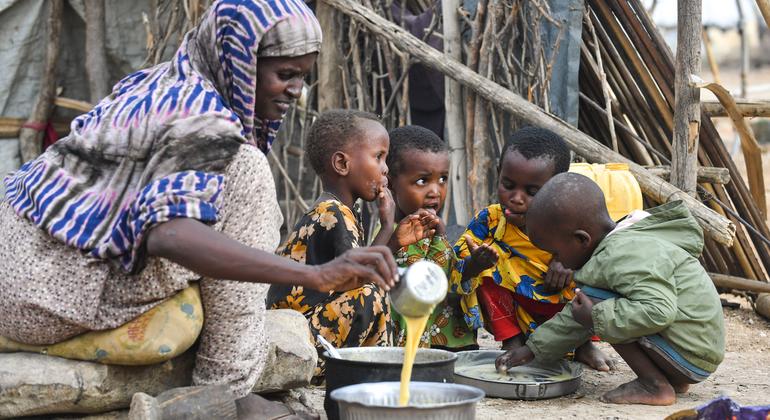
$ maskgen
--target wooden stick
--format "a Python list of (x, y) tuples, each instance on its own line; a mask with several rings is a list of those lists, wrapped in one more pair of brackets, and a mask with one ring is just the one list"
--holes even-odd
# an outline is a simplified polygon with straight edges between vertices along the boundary
[[(463, 107), (462, 88), (460, 84), (452, 79), (445, 76), (445, 107), (446, 111), (445, 118), (447, 141), (450, 151), (450, 177), (453, 181), (449, 183), (452, 206), (457, 224), (465, 226), (468, 222), (470, 212), (468, 206), (468, 185), (466, 181), (468, 175), (464, 134), (465, 130), (463, 116)], [(461, 37), (458, 10), (461, 4), (459, 0), (443, 0), (442, 5), (444, 48), (444, 53), (458, 61), (462, 60)]]
[(705, 233), (718, 242), (727, 245), (732, 243), (735, 232), (735, 225), (680, 190), (647, 171), (643, 167), (603, 146), (599, 142), (556, 117), (546, 113), (540, 108), (512, 92), (470, 70), (460, 63), (437, 51), (414, 37), (403, 29), (389, 22), (367, 8), (351, 0), (323, 0), (366, 26), (371, 33), (407, 52), (427, 66), (435, 69), (453, 78), (517, 118), (533, 125), (547, 128), (562, 136), (572, 149), (590, 161), (601, 163), (611, 162), (626, 163), (637, 179), (644, 193), (656, 202), (663, 203), (675, 200), (682, 200), (704, 229)]
[(674, 129), (671, 183), (690, 195), (695, 196), (697, 182), (696, 178), (698, 164), (697, 157), (700, 127), (700, 93), (698, 89), (693, 87), (690, 82), (691, 77), (700, 71), (700, 50), (701, 13), (702, 5), (701, 0), (678, 0), (678, 16), (675, 85)]
[(318, 3), (316, 7), (316, 15), (321, 26), (324, 30), (322, 44), (317, 62), (319, 88), (318, 93), (318, 112), (342, 107), (342, 75), (339, 69), (339, 64), (344, 62), (342, 50), (342, 36), (343, 32), (339, 13), (333, 8), (323, 3)]
[[(703, 167), (699, 166), (697, 170), (697, 182), (702, 183), (725, 184), (729, 183), (731, 178), (728, 169), (716, 167)], [(667, 165), (662, 165), (660, 166), (646, 167), (647, 170), (656, 175), (664, 179), (668, 179), (670, 177), (671, 167)]]
[(84, 0), (85, 12), (86, 34), (86, 72), (88, 79), (90, 98), (90, 102), (97, 103), (109, 94), (109, 72), (107, 66), (107, 59), (105, 45), (105, 9), (104, 0)]
[[(56, 97), (54, 100), (54, 105), (60, 107), (74, 110), (82, 112), (88, 112), (92, 110), (94, 106), (93, 104), (87, 102), (64, 97)], [(98, 99), (101, 100), (101, 98)]]
[(602, 60), (601, 51), (597, 35), (589, 16), (589, 19), (585, 19), (594, 43), (596, 64), (599, 77), (605, 102), (605, 110), (611, 141), (613, 151), (618, 152), (618, 142), (615, 130), (614, 120), (612, 114), (612, 104), (609, 86), (603, 64)]
[[(26, 121), (26, 119), (5, 117), (0, 117), (0, 139), (7, 138), (18, 138), (22, 126)], [(54, 130), (60, 135), (66, 135), (69, 131), (69, 122), (65, 122), (56, 120), (53, 122)]]
[(722, 288), (762, 293), (770, 293), (770, 283), (738, 277), (715, 273), (708, 273), (716, 287)]
[(702, 38), (705, 49), (707, 60), (713, 77), (715, 82), (721, 84), (720, 74), (718, 66), (712, 50), (710, 37), (708, 33), (708, 29), (704, 27), (702, 30)]
[(743, 117), (738, 113), (731, 95), (724, 87), (715, 83), (710, 83), (696, 86), (708, 89), (715, 94), (730, 116), (739, 135), (746, 165), (749, 187), (755, 203), (763, 216), (766, 217), (767, 213), (767, 209), (762, 161), (762, 152), (750, 126)]
[[(735, 100), (737, 111), (744, 117), (770, 117), (770, 101)], [(728, 117), (729, 115), (722, 104), (717, 101), (703, 101), (701, 104), (701, 110), (711, 117)]]
[(770, 0), (756, 0), (757, 5), (763, 17), (768, 28), (770, 28)]
[[(46, 3), (50, 6), (47, 22), (47, 36), (46, 59), (39, 92), (27, 124), (35, 125), (44, 124), (48, 121), (53, 107), (53, 102), (56, 95), (56, 67), (59, 55), (59, 36), (61, 29), (63, 5), (63, 0), (52, 0)], [(22, 127), (19, 132), (20, 153), (22, 162), (26, 162), (35, 158), (42, 152), (42, 142), (44, 131), (33, 128)]]

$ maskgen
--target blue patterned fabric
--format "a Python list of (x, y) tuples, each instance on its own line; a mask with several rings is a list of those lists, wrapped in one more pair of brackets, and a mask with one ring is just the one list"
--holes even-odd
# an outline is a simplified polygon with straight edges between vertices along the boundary
[(129, 75), (115, 85), (111, 94), (93, 108), (73, 121), (70, 134), (53, 145), (42, 155), (5, 178), (6, 199), (18, 214), (46, 231), (52, 236), (97, 258), (117, 260), (130, 273), (142, 269), (141, 246), (144, 236), (152, 226), (179, 217), (193, 218), (206, 223), (216, 223), (222, 190), (226, 182), (221, 173), (242, 144), (252, 145), (268, 153), (281, 121), (262, 121), (254, 113), (257, 79), (257, 58), (265, 56), (298, 56), (318, 51), (321, 40), (320, 25), (302, 0), (219, 0), (211, 6), (199, 24), (187, 34), (172, 60)]

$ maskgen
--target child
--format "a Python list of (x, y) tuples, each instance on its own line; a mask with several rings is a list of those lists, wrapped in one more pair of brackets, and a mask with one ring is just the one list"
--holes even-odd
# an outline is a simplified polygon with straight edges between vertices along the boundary
[[(537, 358), (546, 361), (560, 358), (563, 352), (586, 341), (593, 333), (610, 343), (639, 378), (602, 395), (602, 400), (611, 403), (669, 405), (675, 402), (675, 392), (685, 392), (690, 384), (701, 382), (714, 372), (723, 359), (725, 342), (723, 316), (719, 297), (714, 286), (697, 258), (703, 250), (703, 236), (700, 227), (681, 202), (672, 202), (646, 211), (635, 211), (617, 224), (609, 217), (601, 189), (591, 179), (577, 174), (569, 173), (555, 176), (541, 190), (532, 202), (527, 215), (527, 230), (533, 243), (557, 256), (565, 267), (576, 270), (574, 279), (585, 286), (578, 290), (571, 304), (532, 333), (524, 346), (507, 352), (496, 361), (500, 370)], [(591, 298), (607, 299), (594, 304)]]
[[(430, 130), (419, 126), (405, 126), (389, 131), (390, 146), (387, 162), (389, 170), (388, 179), (396, 207), (395, 220), (401, 220), (411, 214), (423, 209), (437, 215), (443, 207), (446, 196), (449, 173), (449, 154), (447, 144)], [(436, 307), (428, 322), (420, 341), (420, 346), (448, 349), (453, 351), (472, 350), (478, 349), (474, 332), (469, 330), (463, 319), (459, 304), (459, 296), (450, 292), (446, 299)], [(432, 261), (442, 267), (448, 276), (455, 261), (454, 253), (446, 238), (444, 224), (440, 223), (435, 235), (397, 250), (394, 255), (399, 266), (405, 267), (424, 259)], [(405, 343), (405, 326), (402, 318), (398, 313), (392, 311), (398, 346)]]
[[(541, 187), (554, 175), (568, 170), (570, 161), (569, 149), (563, 139), (551, 131), (534, 127), (527, 127), (516, 131), (506, 143), (500, 157), (498, 187), (499, 204), (494, 204), (479, 212), (470, 223), (465, 235), (456, 244), (455, 251), (459, 259), (451, 278), (452, 290), (463, 296), (462, 305), (468, 325), (475, 330), (485, 325), (505, 349), (520, 347), (535, 328), (560, 311), (574, 295), (574, 284), (571, 279), (571, 271), (564, 269), (557, 258), (533, 245), (524, 232), (529, 203)], [(576, 350), (575, 358), (597, 370), (608, 371), (613, 362), (589, 341)]]
[[(321, 179), (324, 191), (311, 209), (299, 220), (283, 245), (277, 250), (277, 254), (311, 265), (324, 264), (348, 250), (366, 244), (363, 229), (353, 205), (359, 198), (365, 201), (378, 200), (383, 229), (372, 245), (389, 244), (393, 250), (401, 245), (396, 241), (410, 234), (416, 237), (415, 241), (434, 233), (435, 215), (421, 218), (412, 215), (399, 224), (399, 229), (392, 237), (394, 204), (387, 188), (387, 171), (386, 160), (389, 144), (388, 133), (374, 114), (351, 110), (332, 110), (322, 113), (309, 131), (306, 147), (308, 160)], [(267, 299), (268, 306), (274, 309), (287, 308), (296, 310), (304, 314), (308, 320), (313, 338), (320, 334), (336, 347), (389, 346), (393, 344), (393, 331), (385, 292), (372, 283), (344, 292), (322, 292), (297, 286), (271, 285)], [(323, 373), (323, 363), (319, 361), (316, 377)], [(317, 350), (322, 351), (321, 343), (316, 343)]]

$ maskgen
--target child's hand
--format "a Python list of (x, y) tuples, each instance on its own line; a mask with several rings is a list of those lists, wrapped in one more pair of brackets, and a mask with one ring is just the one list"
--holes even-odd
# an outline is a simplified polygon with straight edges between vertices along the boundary
[(446, 233), (446, 227), (444, 222), (437, 213), (435, 209), (425, 209), (432, 214), (436, 215), (438, 219), (438, 223), (435, 228), (436, 234), (439, 235), (445, 235)]
[(549, 292), (557, 292), (563, 290), (570, 282), (572, 278), (573, 270), (565, 268), (559, 261), (552, 259), (549, 265), (549, 268), (544, 277), (544, 282), (545, 290)]
[(499, 257), (496, 251), (488, 245), (483, 243), (479, 245), (476, 244), (470, 236), (466, 234), (464, 238), (470, 253), (470, 255), (466, 260), (466, 268), (463, 274), (467, 273), (467, 277), (470, 278), (475, 277), (483, 271), (492, 267), (496, 264)]
[(419, 241), (424, 238), (433, 236), (440, 221), (436, 215), (424, 209), (421, 209), (406, 217), (400, 221), (394, 233), (391, 238), (392, 244), (391, 249), (397, 249), (410, 245)]
[(580, 324), (588, 330), (592, 330), (594, 325), (591, 314), (592, 312), (593, 303), (590, 298), (583, 293), (580, 289), (575, 289), (576, 293), (575, 297), (571, 303), (573, 318)]
[(396, 206), (390, 190), (387, 186), (381, 186), (377, 198), (377, 202), (379, 213), (381, 228), (389, 227), (391, 229), (394, 222)]
[(525, 345), (521, 346), (507, 351), (496, 359), (495, 364), (497, 371), (501, 373), (504, 373), (512, 367), (524, 364), (534, 359), (534, 355), (530, 349)]

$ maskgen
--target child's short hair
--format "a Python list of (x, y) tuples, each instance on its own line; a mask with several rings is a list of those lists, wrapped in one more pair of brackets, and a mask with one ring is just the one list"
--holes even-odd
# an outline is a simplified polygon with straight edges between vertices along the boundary
[(389, 152), (386, 161), (390, 175), (395, 176), (397, 175), (404, 157), (408, 151), (413, 150), (436, 153), (448, 151), (448, 145), (432, 131), (424, 127), (413, 125), (408, 125), (394, 129), (389, 132), (390, 143)]
[(498, 166), (499, 168), (505, 156), (510, 151), (517, 151), (528, 160), (538, 158), (552, 159), (554, 163), (554, 173), (556, 174), (569, 171), (570, 162), (570, 150), (563, 138), (557, 134), (549, 130), (542, 128), (529, 126), (520, 129), (511, 135), (505, 143)]
[(354, 137), (357, 132), (357, 120), (367, 119), (381, 123), (380, 119), (374, 114), (367, 112), (355, 110), (334, 109), (322, 112), (310, 128), (307, 138), (305, 149), (309, 162), (318, 175), (324, 174), (326, 164), (334, 153), (343, 149)]

